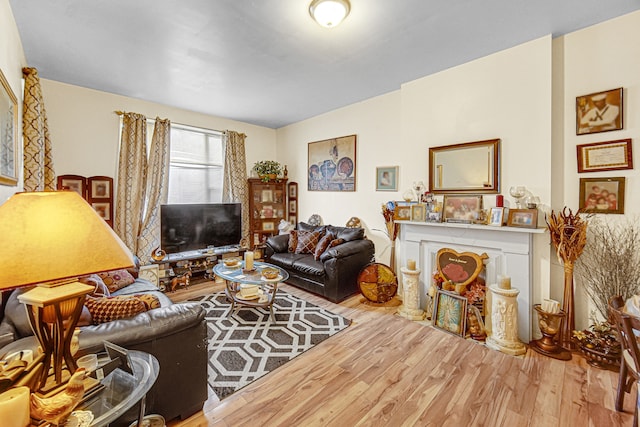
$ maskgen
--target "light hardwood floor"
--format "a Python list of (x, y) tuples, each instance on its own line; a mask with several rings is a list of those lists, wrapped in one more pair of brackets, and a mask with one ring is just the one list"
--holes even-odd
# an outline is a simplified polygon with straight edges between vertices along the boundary
[[(528, 350), (524, 357), (512, 357), (432, 328), (394, 315), (395, 308), (363, 305), (361, 296), (354, 296), (338, 305), (288, 285), (282, 285), (282, 289), (351, 319), (353, 323), (346, 329), (222, 401), (210, 396), (202, 411), (186, 420), (169, 422), (169, 427), (266, 425), (273, 426), (610, 426), (632, 426), (635, 390), (625, 398), (624, 413), (615, 412), (614, 403), (618, 373), (590, 367), (580, 355), (575, 354), (570, 362), (558, 361)], [(168, 294), (176, 302), (222, 289), (221, 285), (206, 283)]]

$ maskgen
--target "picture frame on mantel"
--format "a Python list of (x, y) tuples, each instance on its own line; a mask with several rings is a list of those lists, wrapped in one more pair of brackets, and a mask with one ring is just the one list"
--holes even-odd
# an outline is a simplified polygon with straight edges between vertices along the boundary
[(0, 70), (0, 101), (0, 184), (4, 185), (13, 186), (17, 185), (18, 179), (18, 157), (17, 140), (18, 118), (18, 101), (1, 69)]

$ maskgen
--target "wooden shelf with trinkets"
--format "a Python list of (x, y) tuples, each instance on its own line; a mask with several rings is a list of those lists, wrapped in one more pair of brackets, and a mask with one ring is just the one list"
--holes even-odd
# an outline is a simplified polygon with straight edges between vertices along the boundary
[(265, 181), (258, 178), (249, 178), (249, 202), (250, 224), (250, 240), (251, 249), (261, 248), (268, 237), (278, 234), (278, 226), (281, 220), (286, 219), (287, 211), (288, 207), (287, 202), (287, 178)]

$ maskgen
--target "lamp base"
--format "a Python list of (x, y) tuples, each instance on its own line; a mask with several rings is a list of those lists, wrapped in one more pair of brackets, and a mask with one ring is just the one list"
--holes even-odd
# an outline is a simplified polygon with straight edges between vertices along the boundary
[(71, 373), (75, 372), (77, 367), (71, 353), (70, 348), (74, 330), (82, 310), (85, 295), (92, 291), (95, 287), (76, 282), (72, 282), (53, 287), (38, 286), (18, 296), (19, 301), (25, 304), (31, 325), (44, 353), (42, 377), (40, 383), (40, 388), (45, 387), (50, 366), (53, 360), (54, 379), (57, 384), (62, 383), (63, 360)]

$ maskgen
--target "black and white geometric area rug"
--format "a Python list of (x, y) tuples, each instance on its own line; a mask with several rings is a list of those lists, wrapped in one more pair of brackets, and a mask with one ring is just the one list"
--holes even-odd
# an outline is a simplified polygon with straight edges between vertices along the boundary
[(221, 400), (280, 366), (345, 328), (350, 324), (349, 320), (285, 292), (278, 290), (273, 307), (276, 320), (275, 324), (271, 319), (268, 309), (245, 307), (236, 310), (232, 315), (228, 315), (231, 307), (223, 291), (196, 299), (205, 307), (209, 344), (208, 383)]

